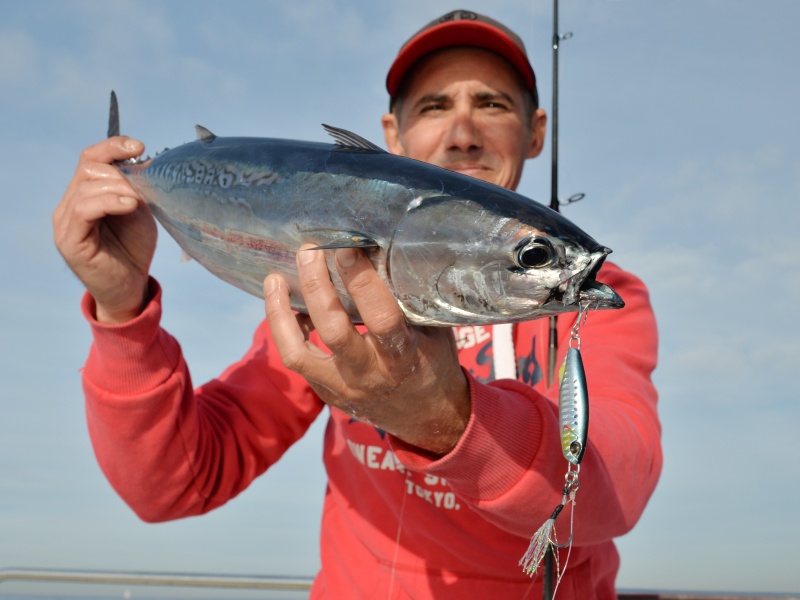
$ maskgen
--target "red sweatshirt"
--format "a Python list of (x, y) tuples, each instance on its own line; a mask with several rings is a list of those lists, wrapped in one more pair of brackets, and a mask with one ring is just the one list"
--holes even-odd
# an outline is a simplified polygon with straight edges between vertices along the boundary
[[(430, 599), (541, 598), (541, 576), (530, 579), (518, 565), (531, 537), (560, 502), (567, 464), (561, 453), (557, 407), (557, 385), (544, 388), (548, 319), (515, 325), (513, 332), (518, 378), (493, 381), (492, 327), (461, 327), (456, 329), (461, 363), (471, 382), (472, 417), (456, 449), (438, 460), (332, 408), (324, 440), (324, 460), (328, 477), (321, 532), (321, 567), (310, 597), (314, 599)], [(153, 298), (141, 316), (123, 325), (96, 323), (92, 298), (84, 298), (83, 309), (95, 338), (83, 373), (89, 429), (99, 464), (116, 491), (144, 521), (160, 521), (200, 514), (220, 506), (241, 492), (300, 438), (325, 406), (301, 377), (284, 368), (265, 321), (258, 327), (248, 354), (215, 379), (195, 389), (177, 341), (160, 327), (160, 287), (153, 281)], [(615, 599), (615, 576), (620, 562), (611, 538), (628, 532), (640, 516), (656, 484), (662, 463), (656, 393), (649, 377), (656, 364), (657, 333), (646, 289), (639, 279), (606, 262), (599, 278), (626, 299), (621, 311), (592, 311), (580, 332), (590, 399), (589, 443), (580, 469), (580, 486), (574, 509), (574, 544), (557, 596), (559, 600)], [(566, 349), (575, 314), (558, 317), (559, 365)], [(561, 540), (569, 536), (569, 506), (556, 523)]]

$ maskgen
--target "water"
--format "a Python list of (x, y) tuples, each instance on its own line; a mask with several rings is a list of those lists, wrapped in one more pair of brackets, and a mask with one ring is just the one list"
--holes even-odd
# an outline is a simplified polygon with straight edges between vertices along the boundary
[(309, 591), (287, 591), (226, 589), (212, 589), (166, 586), (134, 586), (98, 584), (94, 585), (48, 582), (23, 582), (14, 581), (0, 583), (0, 600), (156, 600), (307, 600)]
[(252, 599), (267, 600), (307, 600), (309, 592), (275, 591), (251, 591), (245, 592), (237, 590), (216, 590), (212, 592), (193, 589), (170, 590), (164, 589), (143, 590), (130, 588), (101, 591), (96, 589), (80, 591), (63, 589), (48, 590), (38, 589), (6, 591), (0, 588), (0, 599), (5, 600), (137, 600), (141, 599), (154, 600), (248, 600)]

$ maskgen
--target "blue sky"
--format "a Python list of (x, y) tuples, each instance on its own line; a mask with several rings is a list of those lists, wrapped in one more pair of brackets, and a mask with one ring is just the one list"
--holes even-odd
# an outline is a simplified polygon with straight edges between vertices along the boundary
[[(666, 463), (660, 484), (640, 524), (619, 542), (623, 561), (619, 587), (800, 592), (797, 540), (800, 535), (800, 459), (797, 451), (800, 405), (795, 376), (800, 366), (800, 327), (791, 307), (800, 296), (800, 163), (797, 100), (800, 96), (799, 2), (795, 0), (574, 0), (561, 3), (561, 29), (575, 34), (560, 46), (560, 194), (587, 193), (584, 201), (564, 209), (565, 214), (614, 251), (613, 260), (642, 277), (649, 285), (661, 332), (659, 385)], [(109, 90), (119, 95), (123, 132), (143, 140), (151, 151), (192, 140), (195, 122), (221, 135), (252, 135), (327, 141), (320, 122), (348, 128), (383, 145), (378, 117), (386, 110), (385, 71), (402, 42), (427, 21), (455, 8), (477, 9), (513, 26), (524, 39), (536, 68), (544, 107), (551, 104), (551, 1), (474, 0), (462, 6), (439, 0), (310, 0), (246, 2), (73, 2), (5, 0), (0, 7), (0, 282), (0, 566), (310, 575), (316, 571), (318, 522), (325, 482), (320, 459), (322, 420), (277, 466), (234, 501), (210, 515), (162, 525), (143, 525), (117, 498), (96, 467), (86, 432), (79, 375), (90, 340), (78, 309), (81, 289), (53, 247), (50, 216), (73, 172), (80, 149), (105, 136)], [(195, 263), (181, 263), (181, 251), (162, 231), (153, 271), (165, 288), (164, 326), (180, 339), (197, 383), (213, 377), (244, 352), (264, 309), (259, 301), (216, 280)], [(550, 141), (542, 157), (529, 163), (519, 191), (544, 202), (549, 199)]]

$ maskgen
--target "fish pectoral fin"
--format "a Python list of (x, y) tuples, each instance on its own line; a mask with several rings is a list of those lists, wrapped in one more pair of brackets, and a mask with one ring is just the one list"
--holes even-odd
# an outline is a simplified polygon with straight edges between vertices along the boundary
[(344, 231), (338, 232), (309, 232), (311, 238), (319, 240), (326, 239), (327, 241), (307, 250), (318, 250), (348, 248), (358, 248), (379, 247), (378, 242), (372, 238), (356, 232), (348, 232)]
[(344, 150), (356, 150), (383, 153), (387, 153), (386, 151), (375, 144), (356, 134), (347, 130), (323, 124), (323, 128), (334, 138), (337, 147)]

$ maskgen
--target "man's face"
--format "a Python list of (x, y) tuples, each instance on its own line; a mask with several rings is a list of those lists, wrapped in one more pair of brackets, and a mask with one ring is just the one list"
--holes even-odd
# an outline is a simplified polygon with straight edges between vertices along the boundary
[(420, 160), (512, 189), (518, 185), (525, 159), (537, 156), (541, 151), (545, 133), (546, 116), (540, 108), (530, 115), (525, 100), (525, 92), (513, 67), (502, 58), (488, 51), (472, 48), (453, 48), (436, 53), (420, 61), (410, 73), (405, 95), (393, 114), (383, 116), (384, 131), (388, 148), (393, 153)]

